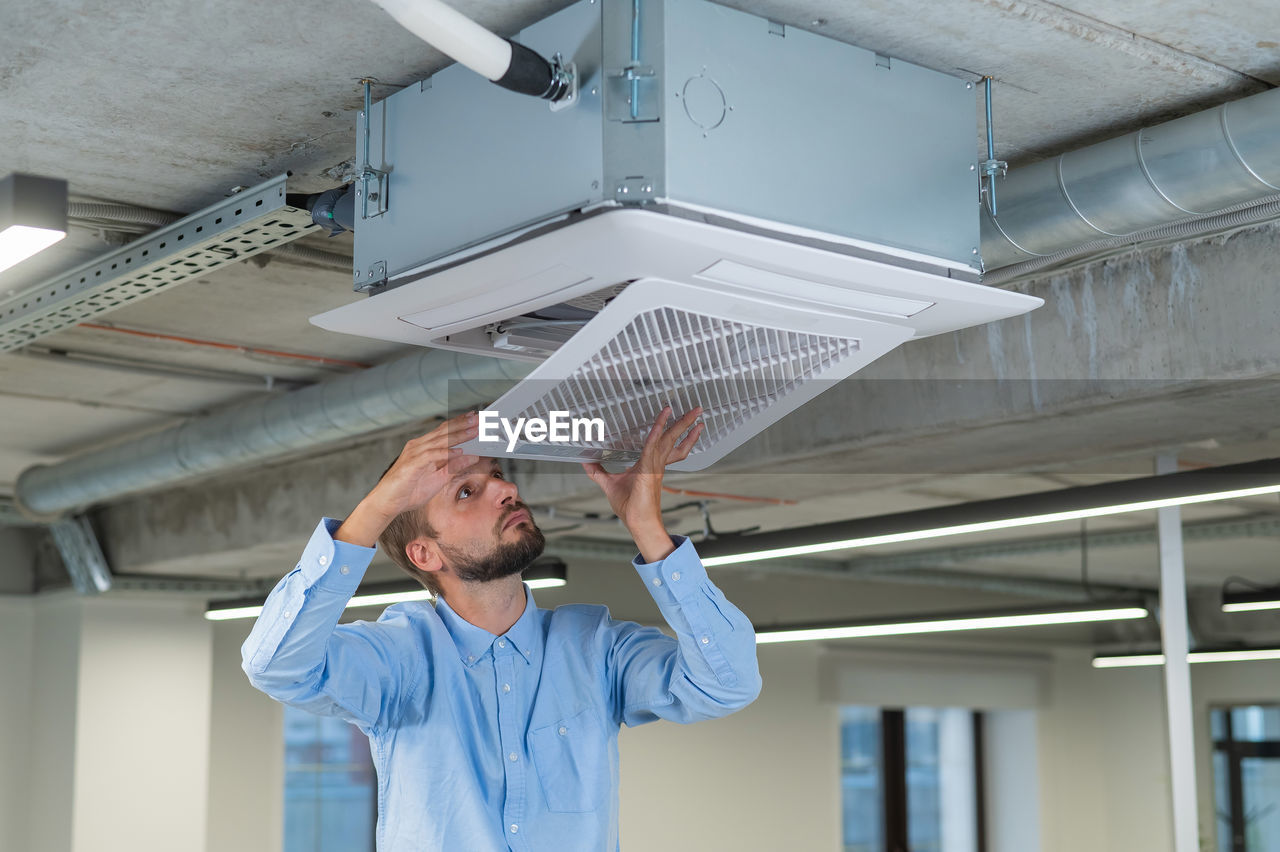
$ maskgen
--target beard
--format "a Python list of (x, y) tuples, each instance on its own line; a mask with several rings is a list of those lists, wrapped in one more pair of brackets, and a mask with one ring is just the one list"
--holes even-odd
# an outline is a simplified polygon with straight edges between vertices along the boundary
[(545, 545), (545, 536), (532, 520), (523, 521), (515, 526), (520, 538), (513, 541), (502, 541), (503, 526), (513, 513), (527, 509), (526, 505), (520, 504), (510, 508), (499, 521), (495, 529), (496, 544), (487, 554), (479, 554), (442, 544), (440, 548), (455, 576), (465, 582), (490, 582), (523, 572), (543, 552)]

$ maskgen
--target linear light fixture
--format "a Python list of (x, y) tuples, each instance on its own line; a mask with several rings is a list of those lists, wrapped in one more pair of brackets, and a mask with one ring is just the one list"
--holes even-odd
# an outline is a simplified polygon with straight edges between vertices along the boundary
[[(424, 588), (410, 580), (362, 585), (360, 592), (352, 597), (345, 609), (375, 606), (384, 606), (401, 602), (430, 600), (431, 596)], [(567, 586), (567, 566), (559, 559), (543, 559), (533, 564), (523, 575), (524, 582), (533, 590)], [(263, 606), (257, 599), (247, 600), (241, 599), (210, 604), (205, 614), (205, 619), (213, 621), (255, 618), (261, 613)]]
[(67, 230), (67, 182), (63, 180), (16, 173), (0, 179), (0, 273), (65, 238)]
[(1103, 604), (1069, 604), (1047, 607), (936, 614), (860, 622), (834, 622), (773, 628), (758, 630), (756, 636), (758, 644), (893, 636), (931, 633), (1103, 622), (1144, 618), (1149, 614), (1147, 608), (1140, 601), (1122, 601)]
[(703, 563), (708, 567), (806, 555), (1007, 529), (1280, 493), (1280, 458), (1255, 462), (1057, 490), (881, 516), (792, 528), (698, 544)]
[[(1234, 662), (1268, 660), (1280, 660), (1280, 648), (1260, 648), (1258, 649), (1238, 649), (1195, 651), (1188, 654), (1188, 663)], [(1096, 668), (1119, 668), (1126, 667), (1159, 666), (1165, 663), (1165, 655), (1158, 653), (1151, 654), (1121, 655), (1098, 655), (1093, 658), (1092, 665)]]
[(1222, 597), (1222, 612), (1241, 612), (1280, 609), (1280, 586), (1248, 592), (1224, 593)]

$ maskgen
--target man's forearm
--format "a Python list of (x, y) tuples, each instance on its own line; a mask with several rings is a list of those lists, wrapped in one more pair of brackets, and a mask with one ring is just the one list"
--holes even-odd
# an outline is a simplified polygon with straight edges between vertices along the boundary
[(659, 515), (639, 522), (626, 524), (631, 534), (641, 556), (645, 563), (654, 563), (662, 561), (676, 549)]
[(352, 512), (333, 535), (334, 540), (366, 547), (374, 547), (382, 533), (394, 518), (387, 517), (386, 512), (365, 498)]

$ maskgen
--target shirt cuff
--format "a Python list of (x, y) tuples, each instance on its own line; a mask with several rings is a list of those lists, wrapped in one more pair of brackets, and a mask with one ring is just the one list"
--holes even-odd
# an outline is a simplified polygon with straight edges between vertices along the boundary
[(647, 587), (656, 600), (663, 598), (682, 600), (697, 592), (708, 579), (705, 569), (692, 543), (687, 537), (672, 535), (671, 540), (676, 549), (664, 559), (654, 563), (644, 563), (639, 555), (633, 558), (632, 564), (645, 582)]
[(303, 553), (298, 566), (309, 585), (318, 586), (337, 593), (354, 594), (377, 549), (334, 540), (333, 535), (341, 525), (341, 519), (323, 518), (314, 531)]

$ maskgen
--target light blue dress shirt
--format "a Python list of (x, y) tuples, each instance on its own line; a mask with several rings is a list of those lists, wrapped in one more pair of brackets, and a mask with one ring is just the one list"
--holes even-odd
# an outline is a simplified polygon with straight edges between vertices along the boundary
[(751, 703), (761, 688), (752, 624), (710, 581), (690, 541), (673, 536), (676, 550), (661, 562), (634, 565), (677, 638), (638, 624), (613, 620), (604, 606), (580, 605), (538, 610), (528, 588), (525, 612), (508, 632), (499, 637), (462, 619), (442, 600), (389, 606), (376, 623), (337, 624), (343, 610), (363, 576), (375, 550), (332, 540), (340, 521), (325, 518), (313, 534), (297, 567), (275, 587), (243, 648), (244, 669), (255, 686), (277, 700), (319, 714), (340, 716), (368, 734), (378, 779), (378, 849), (382, 852), (576, 852), (618, 850), (618, 734), (620, 723), (632, 726), (662, 719), (685, 723), (724, 716)]

